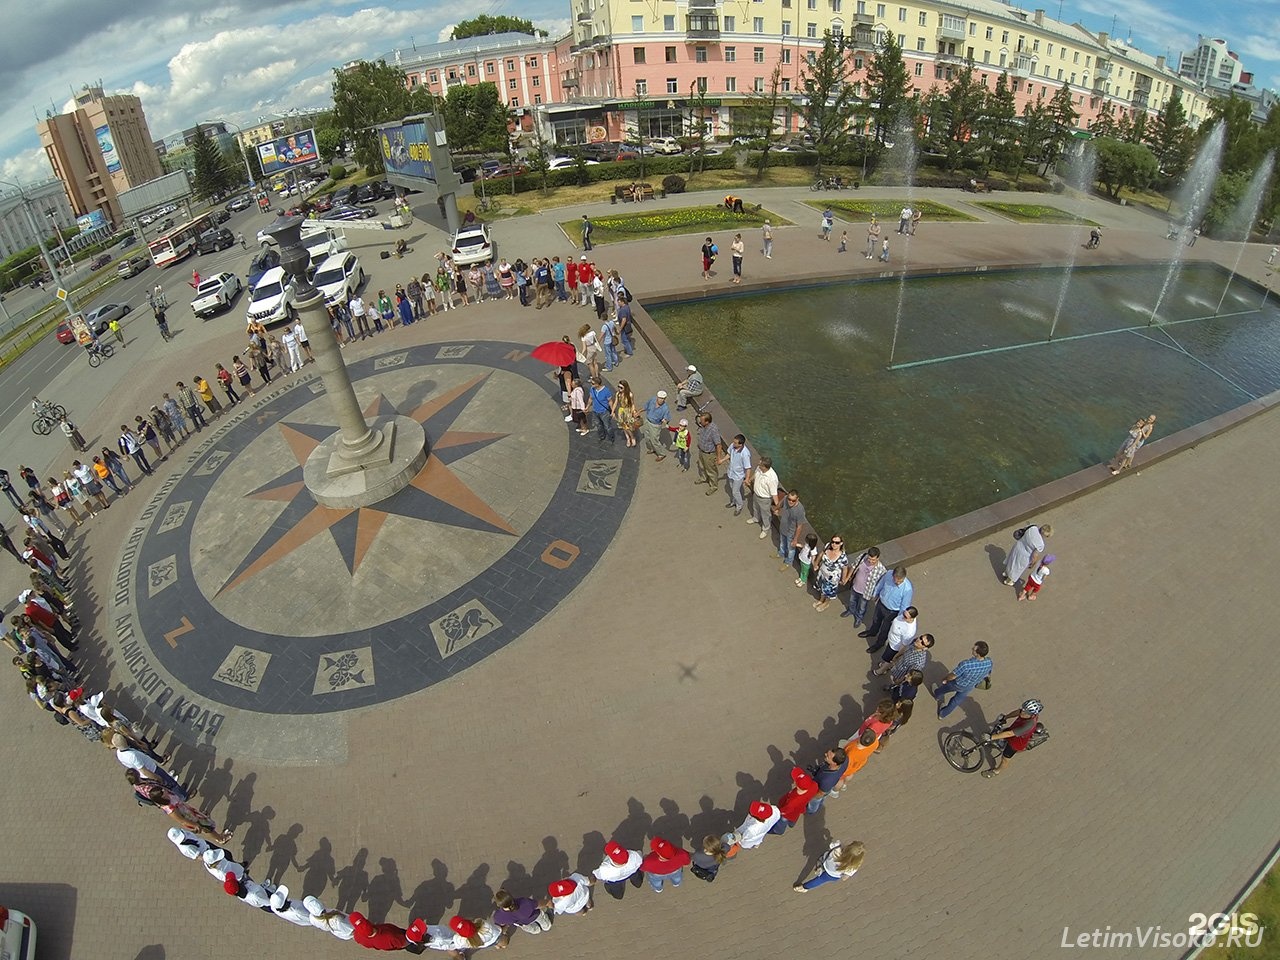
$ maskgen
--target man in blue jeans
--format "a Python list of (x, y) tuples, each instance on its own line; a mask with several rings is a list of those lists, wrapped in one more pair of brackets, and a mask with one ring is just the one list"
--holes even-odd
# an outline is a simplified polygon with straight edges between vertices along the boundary
[(807, 518), (804, 507), (799, 498), (797, 490), (792, 489), (782, 498), (778, 509), (779, 525), (779, 553), (784, 571), (790, 571), (794, 563), (796, 552), (802, 543), (807, 526)]
[(833, 790), (838, 786), (848, 766), (848, 758), (845, 749), (838, 747), (826, 752), (821, 763), (810, 765), (808, 771), (818, 784), (819, 792), (807, 805), (806, 814), (815, 814)]
[[(994, 666), (989, 656), (988, 644), (979, 640), (972, 648), (973, 657), (960, 661), (956, 666), (932, 692), (938, 706), (937, 714), (939, 719), (945, 718), (983, 681), (989, 677)], [(949, 694), (953, 694), (952, 698), (944, 704), (943, 700)]]
[(598, 440), (601, 444), (607, 439), (610, 444), (614, 443), (616, 439), (616, 432), (611, 410), (613, 394), (609, 387), (603, 384), (602, 378), (592, 377), (590, 393), (593, 415), (596, 423)]

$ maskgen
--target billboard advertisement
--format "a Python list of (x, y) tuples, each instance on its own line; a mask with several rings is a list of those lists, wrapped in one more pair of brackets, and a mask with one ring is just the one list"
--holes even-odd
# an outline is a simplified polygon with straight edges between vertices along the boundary
[(379, 127), (379, 139), (385, 168), (388, 173), (395, 173), (410, 177), (421, 178), (435, 182), (436, 176), (426, 125), (424, 121), (408, 121), (407, 122)]
[(319, 160), (314, 129), (308, 129), (256, 145), (256, 149), (263, 174), (267, 176), (292, 169), (314, 164)]
[(94, 210), (85, 215), (81, 216), (77, 219), (77, 225), (82, 232), (86, 232), (106, 226), (106, 219), (103, 210)]
[(95, 129), (95, 135), (106, 166), (107, 174), (113, 174), (121, 170), (121, 165), (119, 157), (114, 145), (109, 126), (104, 124)]

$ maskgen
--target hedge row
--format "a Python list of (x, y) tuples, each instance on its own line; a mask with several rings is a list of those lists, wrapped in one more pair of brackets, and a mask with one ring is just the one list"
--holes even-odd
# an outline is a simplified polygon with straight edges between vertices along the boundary
[[(615, 180), (641, 180), (641, 162), (636, 160), (606, 162), (585, 166), (587, 183)], [(687, 175), (692, 158), (686, 155), (649, 157), (644, 160), (643, 181), (652, 183), (669, 174)], [(563, 170), (547, 171), (546, 178), (548, 188), (579, 185), (579, 171), (571, 167)], [(737, 165), (732, 153), (703, 157), (700, 164), (703, 170), (720, 169), (732, 169)], [(531, 172), (514, 177), (516, 193), (542, 189), (541, 175)], [(485, 181), (485, 189), (493, 194), (509, 193), (512, 188), (512, 177), (504, 177)], [(479, 193), (478, 183), (474, 189)]]

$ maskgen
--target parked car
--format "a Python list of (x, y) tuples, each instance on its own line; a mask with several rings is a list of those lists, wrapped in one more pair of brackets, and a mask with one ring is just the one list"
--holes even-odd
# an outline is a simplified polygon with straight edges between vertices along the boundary
[(117, 245), (126, 247), (136, 242), (136, 235), (132, 230), (119, 234), (116, 238)]
[(247, 309), (247, 319), (267, 325), (283, 322), (293, 317), (296, 312), (293, 305), (294, 295), (294, 288), (292, 284), (287, 284), (283, 269), (277, 266), (265, 272), (254, 287), (250, 303)]
[(527, 168), (524, 164), (519, 163), (502, 165), (485, 174), (485, 179), (497, 179), (505, 177), (517, 176), (527, 172)]
[(325, 298), (326, 303), (348, 302), (365, 281), (365, 275), (357, 256), (348, 250), (328, 256), (318, 267), (312, 282)]
[(75, 342), (76, 338), (69, 321), (62, 321), (56, 328), (55, 336), (58, 341), (63, 344), (70, 344)]
[(334, 201), (334, 195), (330, 193), (320, 195), (312, 200), (312, 205), (315, 210), (319, 212), (325, 212), (332, 208)]
[(395, 185), (385, 180), (374, 182), (375, 191), (376, 190), (381, 199), (394, 199), (397, 193)]
[(206, 318), (221, 310), (230, 309), (235, 298), (244, 286), (238, 275), (227, 272), (204, 279), (196, 289), (196, 293), (191, 305), (195, 316)]
[(253, 199), (248, 195), (241, 195), (234, 198), (228, 202), (225, 209), (229, 211), (238, 211), (248, 209), (253, 203)]
[(251, 261), (246, 279), (246, 286), (252, 290), (264, 274), (271, 269), (280, 266), (280, 256), (278, 251), (275, 247), (267, 246), (260, 251)]
[(359, 185), (353, 185), (335, 195), (335, 204), (348, 205), (354, 205), (357, 201), (357, 199), (360, 189)]
[[(570, 157), (556, 157), (549, 161), (548, 166), (548, 170), (573, 169), (576, 165), (576, 158)], [(586, 165), (599, 165), (599, 161), (591, 159), (584, 158), (582, 162)]]
[(486, 262), (493, 257), (493, 247), (487, 224), (477, 224), (459, 230), (452, 237), (452, 259), (456, 265), (467, 265)]
[(89, 266), (91, 270), (98, 270), (112, 262), (113, 256), (109, 253), (104, 252), (98, 255), (91, 260)]
[(145, 256), (136, 256), (121, 261), (117, 268), (117, 273), (120, 278), (128, 278), (136, 275), (146, 269), (150, 264), (150, 259)]
[(229, 220), (231, 215), (229, 211), (224, 209), (214, 211), (212, 215), (215, 224), (221, 224), (225, 223)]
[(308, 253), (308, 269), (315, 270), (331, 256), (348, 249), (348, 242), (346, 237), (331, 230), (326, 230), (302, 237), (302, 242)]
[(96, 334), (100, 335), (106, 331), (108, 323), (113, 320), (119, 320), (129, 313), (131, 308), (128, 304), (106, 303), (85, 314), (86, 325)]
[(37, 928), (34, 922), (29, 917), (15, 909), (0, 906), (0, 955), (6, 960), (34, 960), (36, 951)]
[(197, 248), (199, 256), (231, 247), (236, 244), (236, 238), (226, 227), (219, 227), (205, 232), (200, 235)]
[(683, 149), (677, 139), (673, 137), (663, 137), (650, 140), (649, 143), (656, 154), (673, 155), (682, 153)]
[(176, 224), (172, 217), (168, 217), (162, 222), (160, 224), (158, 228), (160, 232), (170, 229)]
[(325, 220), (348, 220), (369, 219), (377, 216), (377, 211), (371, 206), (362, 207), (342, 206), (335, 205), (325, 215)]

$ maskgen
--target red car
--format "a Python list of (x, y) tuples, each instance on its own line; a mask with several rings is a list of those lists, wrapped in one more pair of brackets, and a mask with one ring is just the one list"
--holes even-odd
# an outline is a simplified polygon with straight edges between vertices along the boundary
[(57, 340), (63, 344), (69, 344), (74, 343), (76, 339), (69, 323), (65, 321), (58, 325), (55, 335)]
[(315, 210), (322, 212), (330, 210), (333, 204), (333, 194), (324, 194), (312, 200), (312, 205)]

